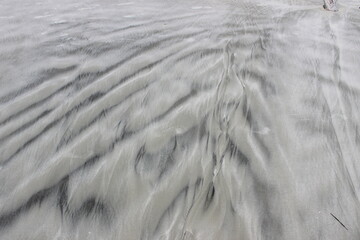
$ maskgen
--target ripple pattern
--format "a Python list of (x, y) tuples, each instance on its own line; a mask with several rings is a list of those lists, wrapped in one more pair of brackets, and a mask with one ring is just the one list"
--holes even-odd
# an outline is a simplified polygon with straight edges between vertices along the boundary
[(226, 0), (170, 0), (102, 1), (96, 0), (66, 1), (42, 0), (37, 1), (3, 0), (0, 7), (0, 239), (68, 240), (99, 239), (225, 240), (360, 239), (360, 149), (360, 12), (354, 0), (338, 2), (339, 13), (323, 11), (321, 1), (272, 0), (268, 1)]

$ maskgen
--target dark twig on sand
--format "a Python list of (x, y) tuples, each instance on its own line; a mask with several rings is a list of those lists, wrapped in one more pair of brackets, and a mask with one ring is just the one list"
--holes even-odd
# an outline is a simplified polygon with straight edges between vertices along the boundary
[(331, 213), (330, 213), (332, 217), (336, 220), (347, 230), (348, 230), (346, 226), (335, 216)]

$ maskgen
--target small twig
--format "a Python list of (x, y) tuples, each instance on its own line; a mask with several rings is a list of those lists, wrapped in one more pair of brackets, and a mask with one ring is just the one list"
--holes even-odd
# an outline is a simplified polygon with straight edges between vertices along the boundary
[(348, 230), (346, 226), (335, 216), (331, 213), (330, 213), (332, 217), (336, 220), (347, 230)]

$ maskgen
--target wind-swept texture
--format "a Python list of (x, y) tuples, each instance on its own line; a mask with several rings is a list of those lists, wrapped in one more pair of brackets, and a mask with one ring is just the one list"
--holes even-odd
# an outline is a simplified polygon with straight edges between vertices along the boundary
[(2, 0), (0, 4), (0, 239), (73, 240), (109, 239), (134, 240), (160, 239), (177, 240), (249, 240), (360, 239), (360, 73), (360, 13), (358, 1), (338, 1), (339, 13), (323, 11), (322, 1), (309, 0), (299, 1), (284, 0), (260, 1), (185, 0), (109, 1), (92, 0), (70, 1), (42, 0), (38, 1)]

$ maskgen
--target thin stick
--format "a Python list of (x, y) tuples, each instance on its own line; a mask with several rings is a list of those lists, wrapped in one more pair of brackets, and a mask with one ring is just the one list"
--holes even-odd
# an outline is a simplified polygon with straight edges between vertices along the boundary
[(330, 213), (332, 217), (336, 219), (346, 230), (348, 230), (346, 226), (335, 216), (331, 213)]

